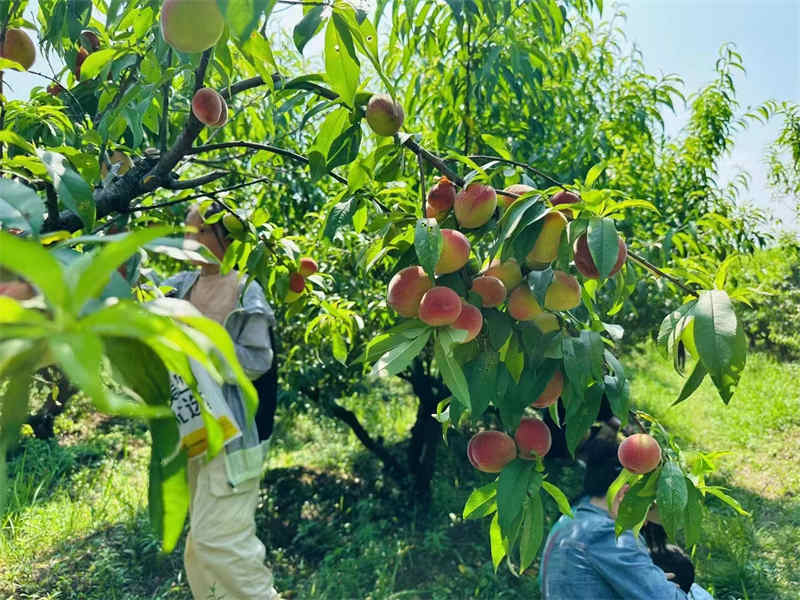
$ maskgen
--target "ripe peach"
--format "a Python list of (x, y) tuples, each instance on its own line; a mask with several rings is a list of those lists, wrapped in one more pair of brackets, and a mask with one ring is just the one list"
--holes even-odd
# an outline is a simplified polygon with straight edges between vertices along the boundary
[(545, 307), (551, 310), (569, 310), (576, 307), (580, 304), (581, 294), (581, 290), (580, 285), (576, 278), (562, 271), (553, 271), (553, 280), (546, 291), (545, 298)]
[(390, 96), (385, 94), (373, 94), (368, 102), (366, 110), (366, 118), (367, 122), (371, 128), (377, 135), (390, 137), (397, 133), (400, 129), (404, 121), (404, 111), (402, 106), (398, 103), (394, 102)]
[(638, 433), (630, 436), (623, 440), (618, 449), (618, 457), (621, 464), (629, 471), (639, 474), (647, 473), (655, 469), (661, 461), (661, 450), (657, 441), (650, 434)]
[(548, 214), (543, 218), (543, 224), (533, 247), (526, 257), (526, 265), (535, 269), (540, 269), (544, 268), (552, 262), (557, 257), (561, 236), (566, 227), (567, 220), (560, 212), (556, 211)]
[(479, 183), (472, 183), (456, 195), (454, 202), (454, 208), (456, 219), (462, 228), (478, 228), (487, 223), (495, 211), (497, 204), (497, 197), (493, 187)]
[(47, 93), (56, 96), (65, 91), (64, 87), (57, 83), (54, 83), (47, 87)]
[(94, 52), (100, 49), (101, 44), (100, 40), (98, 36), (94, 31), (87, 29), (80, 31), (80, 35), (88, 46), (90, 52)]
[(453, 328), (467, 331), (467, 336), (461, 343), (469, 342), (477, 336), (481, 330), (483, 322), (482, 314), (478, 308), (462, 300), (462, 309), (460, 315), (452, 325)]
[(437, 275), (451, 273), (461, 269), (468, 261), (471, 248), (470, 244), (466, 237), (459, 231), (451, 229), (442, 229), (441, 232), (443, 245), (440, 256), (435, 266), (435, 272)]
[(539, 314), (543, 312), (535, 297), (526, 283), (522, 283), (511, 292), (508, 304), (508, 311), (511, 317), (519, 321), (529, 321), (534, 319)]
[(417, 315), (420, 302), (423, 296), (432, 286), (431, 280), (421, 266), (411, 266), (403, 269), (393, 276), (388, 286), (387, 303), (400, 315), (404, 317), (413, 317)]
[(301, 293), (305, 288), (305, 278), (299, 272), (295, 272), (290, 275), (289, 282), (289, 289), (296, 293)]
[(456, 195), (456, 189), (453, 183), (446, 177), (441, 177), (437, 183), (429, 190), (426, 201), (426, 207), (430, 206), (431, 211), (436, 214), (427, 216), (436, 216), (440, 213), (448, 211), (452, 208)]
[(228, 107), (225, 99), (221, 97), (221, 101), (222, 109), (219, 118), (216, 122), (210, 124), (211, 127), (220, 127), (226, 124), (228, 119)]
[(523, 418), (518, 427), (515, 434), (515, 439), (519, 449), (519, 457), (528, 460), (534, 460), (537, 456), (543, 457), (549, 452), (552, 441), (552, 437), (549, 427), (541, 420), (537, 418)]
[(302, 276), (306, 277), (318, 271), (318, 266), (316, 262), (313, 258), (307, 257), (302, 257), (299, 261), (299, 272)]
[[(587, 278), (595, 279), (599, 279), (599, 272), (595, 264), (588, 246), (588, 241), (587, 234), (583, 233), (575, 242), (573, 247), (575, 264), (577, 270)], [(618, 252), (617, 261), (608, 276), (609, 278), (616, 274), (621, 268), (627, 258), (627, 247), (621, 238), (618, 238)]]
[[(523, 184), (518, 183), (506, 187), (503, 191), (509, 192), (520, 196), (534, 190), (533, 187)], [(503, 194), (500, 193), (502, 205), (504, 210), (508, 208), (517, 198)]]
[(219, 122), (223, 115), (223, 109), (224, 99), (216, 90), (206, 87), (198, 90), (193, 96), (191, 105), (193, 113), (198, 120), (206, 125), (214, 125)]
[(552, 196), (550, 199), (551, 205), (556, 206), (562, 204), (572, 204), (581, 202), (580, 196), (576, 193), (572, 191), (566, 190), (561, 190)]
[(534, 325), (539, 329), (541, 333), (546, 334), (556, 331), (560, 329), (560, 324), (558, 318), (553, 313), (543, 312), (535, 317), (533, 320)]
[(501, 431), (487, 430), (475, 434), (468, 443), (467, 453), (470, 463), (478, 470), (489, 473), (498, 473), (517, 456), (517, 449), (513, 439), (507, 434)]
[(547, 407), (555, 403), (562, 394), (564, 381), (562, 372), (560, 370), (556, 370), (551, 378), (538, 398), (531, 406), (539, 408)]
[(507, 290), (512, 290), (518, 286), (522, 280), (522, 273), (519, 265), (514, 258), (510, 258), (501, 264), (499, 259), (496, 258), (491, 262), (489, 267), (483, 274), (487, 276), (491, 276), (496, 277), (502, 281)]
[(481, 276), (474, 279), (472, 283), (472, 290), (482, 298), (482, 307), (495, 307), (500, 305), (506, 299), (506, 287), (499, 278), (491, 276)]
[(447, 287), (441, 286), (436, 286), (425, 292), (420, 302), (418, 311), (420, 320), (431, 326), (436, 326), (449, 325), (455, 322), (458, 318), (462, 310), (462, 300), (455, 291)]
[(171, 46), (178, 51), (186, 53), (194, 53), (201, 52), (215, 45), (222, 34), (224, 27), (224, 19), (218, 7), (216, 0), (164, 0), (160, 17), (160, 26), (163, 38)]
[(24, 31), (20, 29), (7, 29), (4, 43), (0, 52), (0, 56), (19, 63), (26, 70), (30, 69), (35, 61), (36, 53), (35, 46), (29, 35)]
[(88, 56), (89, 52), (85, 48), (81, 47), (79, 49), (76, 57), (74, 75), (76, 80), (80, 81), (81, 66)]

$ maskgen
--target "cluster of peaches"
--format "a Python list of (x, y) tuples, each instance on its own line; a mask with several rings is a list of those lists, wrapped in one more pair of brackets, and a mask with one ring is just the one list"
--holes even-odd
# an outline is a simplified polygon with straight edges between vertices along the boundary
[[(470, 280), (470, 288), (480, 300), (479, 306), (469, 303), (449, 287), (435, 284), (421, 266), (409, 266), (396, 273), (388, 285), (387, 302), (400, 316), (411, 318), (416, 317), (428, 325), (467, 331), (462, 343), (472, 341), (483, 329), (483, 317), (480, 308), (501, 308), (504, 304), (510, 317), (518, 321), (531, 322), (544, 334), (559, 330), (559, 319), (552, 311), (571, 310), (580, 304), (581, 288), (577, 278), (565, 272), (555, 269), (541, 306), (528, 284), (521, 265), (512, 257), (502, 262), (497, 258)], [(484, 431), (475, 435), (469, 443), (468, 456), (474, 467), (487, 472), (497, 472), (514, 457), (530, 458), (546, 455), (551, 443), (550, 431), (541, 420), (525, 417), (518, 428), (514, 439), (501, 431)], [(490, 185), (471, 183), (458, 193), (452, 183), (444, 176), (430, 191), (426, 200), (426, 217), (441, 220), (452, 210), (460, 229), (477, 229), (488, 223), (498, 206), (497, 192)], [(553, 210), (544, 216), (539, 234), (525, 257), (525, 270), (544, 270), (557, 258), (560, 242), (569, 220), (561, 210)], [(460, 230), (443, 228), (441, 253), (434, 270), (436, 276), (454, 273), (465, 267), (470, 259), (471, 244)], [(598, 279), (599, 273), (590, 252), (586, 232), (576, 239), (573, 250), (576, 269), (586, 278)], [(541, 408), (555, 403), (563, 390), (564, 380), (560, 369), (556, 371), (543, 393), (530, 406)], [(517, 197), (533, 191), (531, 187), (516, 183), (502, 191), (515, 195), (502, 195), (502, 210), (507, 210)], [(572, 191), (563, 190), (550, 197), (550, 204), (556, 207), (580, 202), (580, 197)], [(617, 261), (609, 276), (619, 271), (627, 257), (627, 245), (619, 238)]]

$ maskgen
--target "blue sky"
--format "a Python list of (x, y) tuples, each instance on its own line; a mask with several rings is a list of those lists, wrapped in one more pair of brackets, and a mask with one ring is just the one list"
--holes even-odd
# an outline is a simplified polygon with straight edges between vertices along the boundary
[[(631, 0), (614, 6), (607, 0), (604, 17), (609, 18), (618, 7), (628, 15), (622, 26), (630, 42), (642, 50), (647, 69), (653, 73), (676, 73), (684, 79), (686, 94), (696, 91), (714, 78), (714, 63), (724, 42), (734, 42), (742, 55), (747, 72), (736, 76), (737, 98), (743, 107), (756, 106), (768, 99), (800, 101), (800, 0)], [(768, 188), (763, 157), (766, 146), (778, 135), (779, 122), (765, 125), (754, 124), (736, 136), (734, 150), (720, 165), (719, 178), (723, 184), (741, 170), (747, 170), (752, 176), (750, 188), (741, 198), (769, 210), (788, 227), (800, 231), (800, 224), (794, 212), (795, 200), (778, 196)], [(32, 85), (42, 85), (40, 78), (8, 71), (5, 79), (12, 87), (11, 98), (26, 97)], [(677, 115), (669, 111), (664, 115), (668, 133), (676, 135), (686, 123), (689, 111), (676, 105)], [(279, 23), (289, 31), (296, 21), (299, 10), (293, 7), (279, 14)], [(50, 72), (46, 62), (37, 57), (34, 70)], [(311, 43), (305, 54), (320, 50), (321, 44)], [(33, 11), (37, 2), (31, 1), (29, 9)]]

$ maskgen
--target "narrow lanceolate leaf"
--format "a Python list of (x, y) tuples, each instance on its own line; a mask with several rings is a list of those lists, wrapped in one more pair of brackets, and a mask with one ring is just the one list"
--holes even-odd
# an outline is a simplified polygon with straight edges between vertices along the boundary
[(616, 263), (619, 251), (618, 240), (618, 236), (613, 219), (609, 218), (591, 218), (587, 230), (587, 238), (589, 250), (598, 272), (601, 279), (607, 278)]
[(79, 216), (86, 230), (92, 229), (95, 221), (96, 209), (91, 189), (87, 182), (76, 172), (70, 168), (66, 159), (63, 155), (48, 151), (39, 151), (39, 158), (47, 169), (59, 198), (67, 208)]
[[(649, 509), (656, 496), (655, 492), (648, 494), (646, 490), (648, 478), (643, 478), (636, 482), (629, 488), (620, 504), (615, 524), (615, 532), (617, 536), (621, 535), (624, 530), (632, 529), (636, 535), (643, 524)], [(652, 477), (651, 473), (648, 477)]]
[(569, 502), (565, 494), (556, 486), (545, 480), (541, 484), (543, 489), (551, 496), (558, 506), (562, 514), (572, 517), (573, 515)]
[(497, 491), (497, 497), (499, 521), (504, 536), (511, 537), (511, 529), (514, 521), (523, 509), (524, 502), (527, 497), (531, 477), (534, 473), (535, 462), (516, 459), (503, 468), (499, 477)]
[(684, 383), (677, 399), (673, 402), (673, 406), (687, 399), (699, 387), (706, 375), (707, 371), (702, 362), (698, 360), (688, 379)]
[(178, 433), (175, 419), (168, 418), (149, 421), (153, 448), (149, 468), (148, 504), (151, 526), (161, 540), (162, 551), (169, 553), (174, 549), (182, 533), (184, 523), (189, 507), (189, 490), (186, 475), (187, 456), (185, 451), (178, 452), (173, 459), (165, 463), (164, 461), (171, 456), (177, 443)]
[(545, 269), (540, 271), (538, 270), (532, 270), (527, 277), (528, 286), (535, 297), (540, 306), (544, 306), (546, 292), (552, 281), (553, 277), (553, 269), (549, 266)]
[(498, 375), (498, 357), (497, 353), (487, 349), (468, 365), (469, 369), (464, 371), (471, 399), (471, 413), (476, 417), (481, 416), (488, 406), (489, 402), (494, 396), (496, 391)]
[(3, 180), (0, 183), (0, 225), (4, 229), (16, 228), (30, 234), (37, 235), (41, 229), (45, 207), (43, 199), (32, 189), (15, 181)]
[(490, 546), (492, 561), (495, 573), (502, 559), (506, 556), (506, 546), (504, 542), (502, 533), (499, 524), (498, 514), (496, 511), (490, 525)]
[(537, 554), (543, 538), (544, 529), (543, 518), (543, 509), (541, 497), (538, 491), (532, 494), (526, 502), (520, 541), (520, 572), (524, 571), (530, 565)]
[(727, 294), (721, 290), (712, 290), (701, 293), (693, 312), (695, 316), (694, 329), (694, 340), (700, 360), (712, 379), (725, 403), (729, 401), (740, 378), (746, 362), (747, 342), (743, 331), (733, 310), (732, 304)]
[(327, 80), (332, 89), (337, 92), (346, 105), (352, 107), (354, 103), (354, 98), (359, 85), (360, 68), (356, 55), (351, 34), (344, 20), (334, 13), (333, 17), (329, 21), (326, 29), (325, 42), (325, 64)]
[(311, 40), (318, 30), (322, 22), (325, 6), (321, 5), (311, 7), (298, 24), (294, 27), (293, 34), (293, 40), (299, 52), (302, 54), (305, 45)]
[(432, 331), (431, 329), (425, 329), (418, 337), (401, 343), (387, 352), (376, 362), (371, 371), (371, 375), (386, 376), (390, 376), (395, 375), (405, 369), (422, 350), (429, 339)]
[(434, 347), (434, 357), (436, 364), (445, 383), (450, 391), (463, 408), (467, 410), (471, 408), (469, 388), (462, 368), (453, 355), (451, 350), (446, 350), (440, 338), (437, 338)]
[(695, 544), (699, 541), (701, 533), (702, 509), (703, 511), (701, 494), (690, 480), (686, 478), (687, 496), (687, 503), (685, 511), (685, 537), (686, 545), (689, 547)]
[[(603, 384), (596, 384), (585, 390), (584, 394), (572, 397), (570, 401), (571, 405), (567, 407), (567, 413), (565, 418), (567, 447), (573, 456), (578, 445), (598, 416), (602, 400)], [(570, 387), (568, 394), (573, 393), (574, 389)]]
[(688, 494), (685, 477), (680, 468), (675, 462), (669, 461), (663, 467), (658, 481), (657, 498), (659, 513), (663, 526), (670, 540), (674, 541), (678, 529), (684, 526), (685, 520), (685, 510), (688, 500)]
[(657, 338), (657, 344), (666, 358), (671, 357), (682, 335), (685, 328), (692, 322), (693, 316), (692, 312), (697, 302), (696, 300), (692, 300), (677, 309), (665, 317), (660, 326)]
[(23, 240), (0, 230), (0, 265), (22, 276), (38, 287), (52, 306), (62, 306), (66, 292), (66, 284), (58, 261), (38, 243)]
[(715, 486), (706, 486), (704, 489), (705, 492), (715, 496), (716, 497), (732, 508), (739, 514), (743, 516), (751, 516), (751, 513), (744, 510), (737, 500), (736, 500), (722, 491), (722, 488)]
[(494, 503), (496, 509), (497, 482), (493, 482), (472, 491), (464, 507), (462, 516), (466, 519), (471, 518), (476, 518), (479, 516), (485, 516), (490, 513), (484, 514), (484, 509)]
[(604, 170), (606, 166), (605, 162), (601, 162), (591, 167), (587, 173), (584, 184), (587, 187), (592, 187), (594, 183)]
[(438, 261), (442, 251), (443, 241), (441, 233), (436, 219), (430, 218), (421, 218), (416, 222), (414, 241), (415, 249), (419, 263), (425, 270), (432, 279), (434, 276), (434, 270), (435, 266)]
[(83, 81), (91, 80), (97, 76), (102, 68), (112, 59), (117, 51), (113, 49), (103, 49), (91, 53), (84, 61), (80, 68), (80, 79)]

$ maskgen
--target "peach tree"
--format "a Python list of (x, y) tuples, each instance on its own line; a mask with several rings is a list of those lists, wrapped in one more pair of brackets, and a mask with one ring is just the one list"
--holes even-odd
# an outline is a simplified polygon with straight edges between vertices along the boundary
[[(0, 441), (6, 449), (27, 417), (30, 374), (54, 364), (104, 412), (147, 418), (153, 439), (150, 487), (150, 515), (170, 550), (180, 534), (186, 510), (185, 454), (176, 448), (177, 430), (169, 411), (168, 370), (194, 382), (186, 357), (200, 361), (215, 379), (239, 382), (255, 411), (255, 392), (243, 375), (224, 332), (180, 302), (165, 299), (153, 266), (161, 254), (177, 260), (214, 260), (205, 249), (170, 236), (186, 202), (211, 196), (225, 204), (220, 218), (234, 237), (222, 268), (236, 267), (260, 282), (273, 302), (283, 303), (288, 319), (314, 306), (304, 338), (328, 349), (339, 364), (369, 364), (369, 376), (386, 377), (405, 372), (422, 358), (447, 391), (435, 412), (442, 429), (484, 426), (469, 443), (467, 460), (497, 478), (472, 493), (463, 511), (466, 518), (490, 517), (491, 554), (496, 567), (506, 555), (523, 570), (534, 560), (543, 536), (543, 503), (548, 496), (567, 514), (566, 496), (547, 478), (542, 459), (550, 447), (550, 431), (539, 418), (546, 412), (565, 432), (567, 446), (573, 454), (606, 404), (622, 423), (633, 422), (647, 438), (624, 453), (626, 469), (612, 487), (631, 486), (620, 507), (617, 529), (638, 528), (655, 500), (670, 538), (682, 529), (689, 544), (697, 541), (701, 500), (710, 494), (741, 510), (720, 488), (705, 483), (713, 464), (707, 455), (687, 455), (652, 417), (632, 409), (626, 372), (618, 356), (622, 330), (610, 320), (622, 310), (642, 273), (665, 279), (685, 302), (664, 317), (657, 337), (681, 372), (688, 355), (694, 361), (676, 403), (687, 399), (707, 375), (728, 403), (745, 365), (746, 343), (726, 290), (726, 262), (713, 274), (683, 282), (636, 252), (638, 240), (624, 238), (618, 226), (631, 212), (657, 211), (653, 203), (615, 188), (606, 164), (581, 155), (579, 172), (563, 182), (548, 173), (548, 164), (531, 164), (525, 126), (510, 127), (513, 116), (477, 102), (474, 39), (493, 36), (499, 23), (521, 7), (509, 2), (379, 2), (373, 19), (356, 2), (305, 2), (292, 34), (298, 52), (318, 36), (323, 46), (323, 73), (311, 72), (292, 51), (272, 47), (269, 27), (282, 0), (194, 0), (138, 1), (39, 0), (38, 7), (39, 49), (54, 53), (64, 64), (47, 89), (35, 88), (28, 101), (3, 101), (0, 117), (0, 262), (5, 280), (19, 275), (37, 287), (34, 299), (1, 298), (0, 377), (5, 380)], [(362, 269), (386, 268), (386, 305), (361, 305), (331, 292), (305, 255), (316, 243), (332, 246), (360, 244)], [(32, 65), (25, 32), (37, 27), (24, 18), (25, 1), (0, 4), (0, 69), (26, 70)], [(559, 48), (571, 14), (581, 19), (600, 2), (551, 0), (526, 6), (526, 18)], [(453, 53), (464, 61), (465, 102), (456, 99), (455, 72), (424, 63), (407, 79), (416, 60), (410, 38), (431, 49), (448, 36), (451, 15), (461, 35)], [(506, 83), (540, 77), (548, 56), (515, 51), (501, 68)], [(360, 312), (388, 308), (395, 325), (371, 336), (357, 363), (350, 356), (365, 322)], [(451, 108), (428, 115), (419, 93), (436, 69), (455, 78), (438, 88)], [(313, 237), (298, 235), (299, 207), (310, 196), (319, 201)], [(475, 128), (477, 106), (488, 107), (505, 132), (483, 133)], [(275, 201), (277, 176), (261, 177), (261, 170), (286, 171), (291, 165), (307, 170), (282, 179), (289, 202)], [(460, 109), (464, 151), (457, 151), (448, 126)], [(207, 414), (211, 454), (221, 448), (218, 424)], [(387, 47), (379, 46), (384, 13), (393, 19)], [(333, 251), (328, 276), (349, 268)], [(574, 58), (555, 57), (554, 63), (567, 70)], [(308, 176), (315, 189), (291, 180)], [(470, 155), (472, 146), (494, 154)], [(559, 173), (565, 156), (552, 160)], [(590, 115), (592, 101), (580, 103)]]

